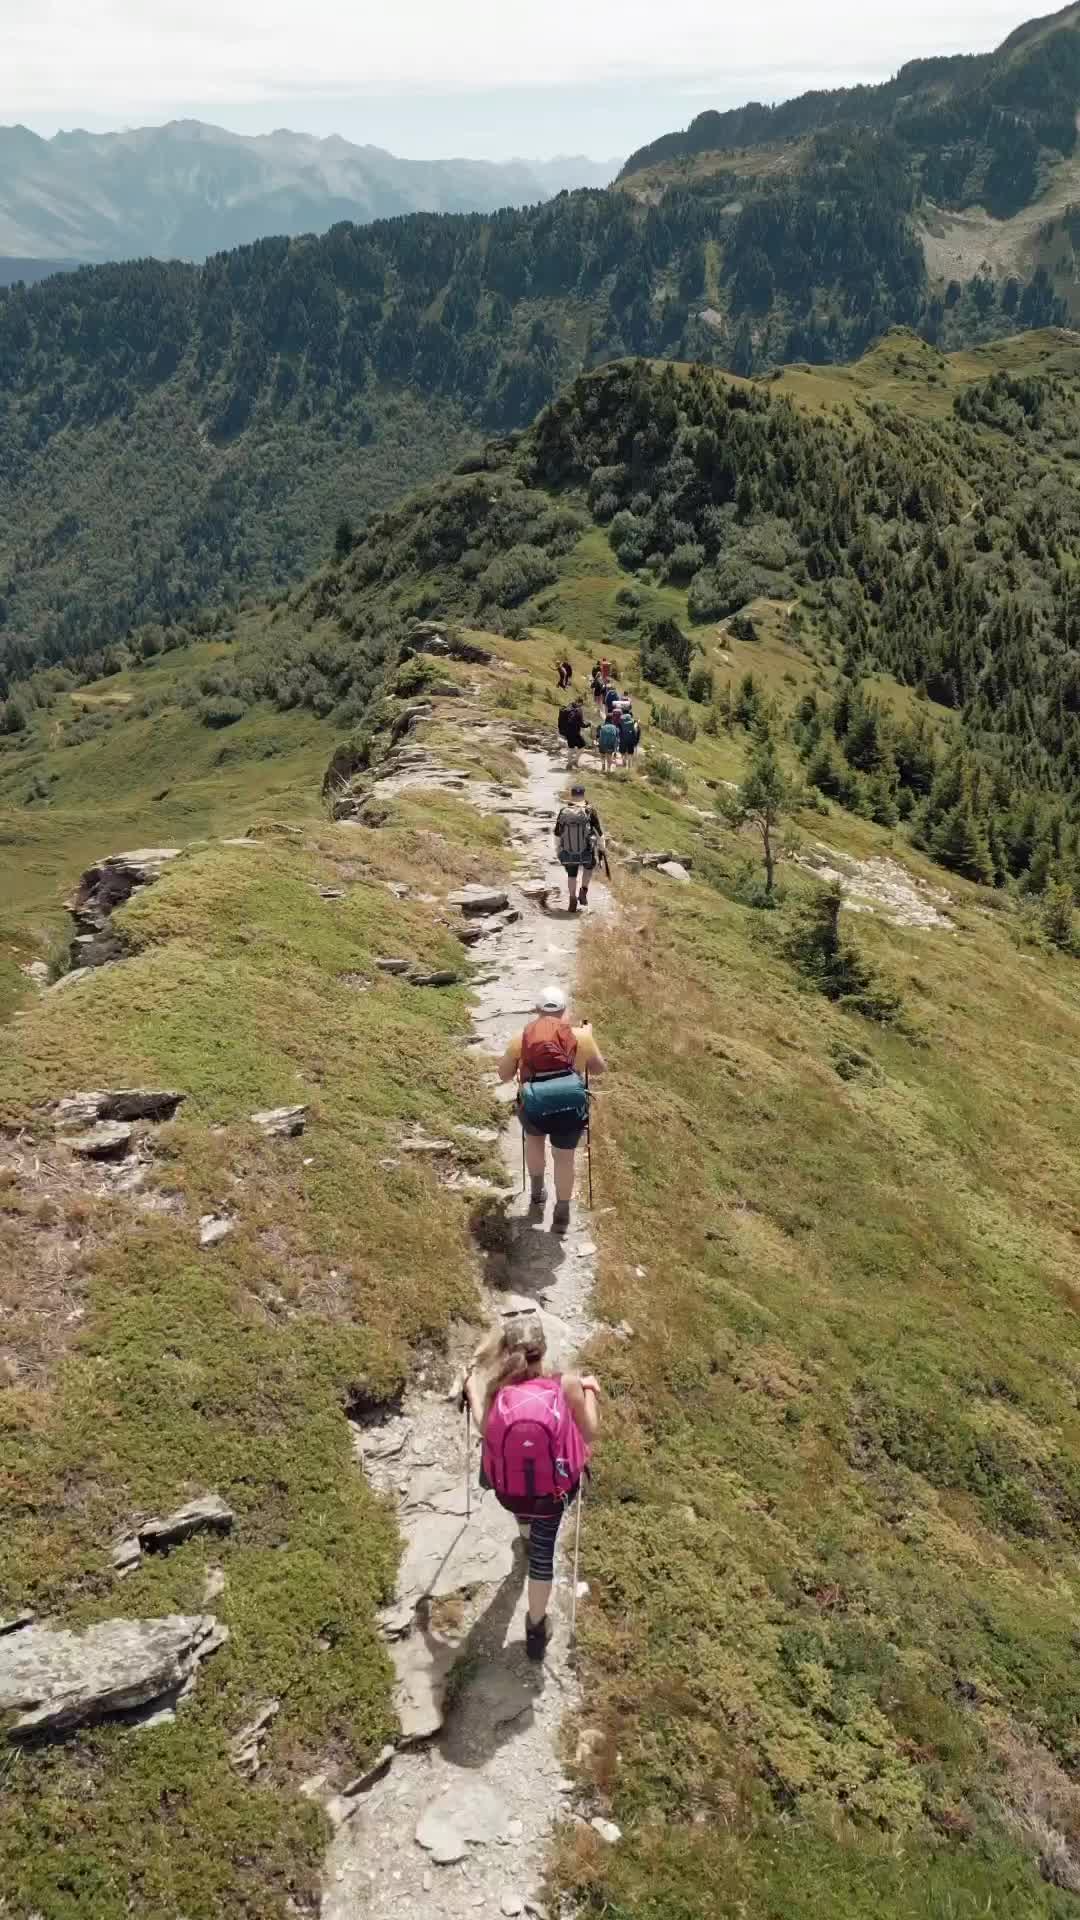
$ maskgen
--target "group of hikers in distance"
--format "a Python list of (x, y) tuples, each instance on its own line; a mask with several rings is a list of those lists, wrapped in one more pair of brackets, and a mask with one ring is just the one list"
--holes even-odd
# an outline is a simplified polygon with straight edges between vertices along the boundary
[[(591, 688), (598, 715), (591, 740), (598, 752), (602, 774), (610, 774), (618, 759), (629, 770), (641, 741), (641, 727), (634, 714), (632, 698), (615, 687), (610, 662), (605, 658), (596, 663), (591, 673)], [(575, 697), (559, 712), (558, 731), (568, 747), (570, 767), (577, 765), (577, 757), (586, 745), (586, 724), (581, 697)], [(572, 682), (573, 664), (565, 658), (559, 663), (558, 682), (560, 690), (567, 690)]]

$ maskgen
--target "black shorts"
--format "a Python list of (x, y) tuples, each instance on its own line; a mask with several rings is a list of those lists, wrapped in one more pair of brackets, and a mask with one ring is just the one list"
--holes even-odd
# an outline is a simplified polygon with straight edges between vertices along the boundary
[(547, 1137), (554, 1149), (570, 1151), (575, 1151), (586, 1131), (586, 1122), (561, 1120), (553, 1122), (550, 1126), (542, 1126), (529, 1122), (519, 1113), (524, 1133), (534, 1137)]
[(595, 856), (583, 859), (580, 863), (569, 863), (564, 860), (559, 860), (570, 880), (576, 880), (581, 870), (588, 876), (595, 870), (596, 864)]

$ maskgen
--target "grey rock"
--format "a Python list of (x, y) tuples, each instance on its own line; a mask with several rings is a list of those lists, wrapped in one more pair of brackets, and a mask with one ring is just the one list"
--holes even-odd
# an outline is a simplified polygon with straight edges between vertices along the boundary
[(119, 1122), (102, 1122), (83, 1134), (71, 1136), (67, 1142), (72, 1152), (81, 1158), (99, 1160), (115, 1160), (123, 1158), (130, 1149), (133, 1138), (132, 1126)]
[(456, 985), (460, 977), (455, 971), (448, 969), (428, 973), (418, 972), (412, 972), (407, 976), (409, 983), (417, 987), (434, 988), (441, 988)]
[(500, 1903), (500, 1911), (502, 1915), (507, 1916), (507, 1920), (514, 1920), (525, 1913), (525, 1905), (522, 1897), (513, 1893), (505, 1893), (502, 1897)]
[(113, 912), (139, 890), (154, 883), (168, 863), (179, 856), (180, 850), (147, 848), (110, 856), (85, 871), (75, 893), (67, 905), (75, 923), (76, 937), (72, 945), (72, 959), (75, 965), (92, 967), (122, 956), (125, 949), (122, 934), (108, 932), (108, 923)]
[(450, 1673), (458, 1656), (458, 1644), (438, 1638), (430, 1629), (424, 1637), (411, 1633), (407, 1639), (395, 1641), (389, 1649), (395, 1674), (393, 1702), (399, 1720), (402, 1745), (430, 1739), (443, 1725), (443, 1710)]
[(21, 969), (25, 976), (42, 990), (48, 985), (49, 969), (47, 962), (36, 960), (23, 965)]
[(468, 947), (478, 944), (485, 936), (485, 928), (483, 922), (473, 922), (455, 930), (457, 939), (464, 945)]
[(142, 1549), (137, 1535), (131, 1535), (117, 1542), (111, 1550), (110, 1559), (114, 1570), (121, 1579), (134, 1569), (141, 1563)]
[(224, 1216), (207, 1215), (200, 1217), (200, 1229), (199, 1240), (200, 1246), (206, 1248), (217, 1244), (234, 1231), (236, 1222), (232, 1219)]
[(436, 1864), (451, 1864), (466, 1857), (470, 1846), (480, 1846), (496, 1842), (506, 1825), (506, 1807), (499, 1795), (482, 1780), (464, 1779), (445, 1791), (424, 1810), (416, 1826), (415, 1837), (419, 1845), (428, 1851)]
[(391, 728), (391, 747), (395, 746), (419, 725), (433, 717), (433, 710), (430, 704), (422, 702), (406, 708), (397, 714)]
[(93, 969), (86, 966), (75, 966), (67, 973), (63, 975), (47, 989), (48, 993), (53, 994), (65, 991), (89, 977)]
[(129, 1122), (137, 1120), (166, 1121), (172, 1119), (186, 1095), (176, 1090), (137, 1088), (123, 1088), (75, 1093), (61, 1098), (53, 1108), (54, 1125), (61, 1131), (91, 1128), (98, 1122)]
[(235, 1517), (233, 1511), (221, 1497), (214, 1493), (196, 1499), (175, 1510), (164, 1519), (151, 1519), (138, 1528), (138, 1539), (144, 1550), (161, 1550), (180, 1543), (199, 1532), (227, 1533), (231, 1530)]
[[(458, 1495), (447, 1500), (451, 1511), (407, 1513), (402, 1517), (405, 1546), (398, 1582), (398, 1600), (415, 1602), (424, 1597), (439, 1598), (503, 1580), (511, 1570), (513, 1524), (493, 1505), (490, 1514), (478, 1515), (474, 1507), (472, 1526), (464, 1527), (457, 1509), (464, 1501), (463, 1475), (458, 1475)], [(487, 1532), (487, 1525), (500, 1531)]]
[(250, 1119), (267, 1137), (296, 1137), (304, 1132), (307, 1109), (306, 1105), (296, 1105), (264, 1110), (251, 1114)]
[(257, 1774), (262, 1758), (262, 1750), (266, 1741), (270, 1724), (280, 1710), (281, 1702), (277, 1699), (269, 1699), (258, 1711), (251, 1722), (240, 1731), (229, 1743), (229, 1759), (235, 1770), (248, 1778), (252, 1778)]
[(0, 1637), (15, 1633), (33, 1624), (35, 1616), (30, 1610), (24, 1610), (6, 1618), (0, 1618)]
[(392, 957), (376, 958), (374, 963), (376, 968), (385, 973), (393, 975), (403, 975), (408, 973), (413, 963), (410, 959)]
[(439, 679), (428, 684), (427, 691), (433, 698), (460, 698), (464, 696), (466, 690), (456, 682), (448, 679)]
[(448, 904), (459, 907), (463, 913), (470, 915), (486, 915), (502, 911), (509, 906), (509, 896), (503, 889), (488, 889), (481, 886), (470, 886), (454, 892), (448, 896)]
[(415, 1608), (411, 1603), (405, 1602), (379, 1611), (377, 1617), (382, 1635), (387, 1639), (399, 1639), (410, 1632), (415, 1618)]
[(409, 1154), (436, 1157), (451, 1155), (456, 1151), (452, 1141), (420, 1135), (404, 1138), (399, 1144), (400, 1151)]
[(482, 1145), (497, 1145), (500, 1135), (496, 1128), (461, 1124), (454, 1127), (453, 1131), (456, 1135)]
[(343, 1797), (350, 1799), (367, 1792), (378, 1780), (384, 1776), (394, 1759), (396, 1751), (394, 1745), (386, 1744), (382, 1748), (374, 1761), (361, 1775), (356, 1777), (341, 1790)]
[(667, 876), (683, 884), (689, 884), (690, 876), (684, 863), (676, 860), (668, 860), (656, 863), (656, 871), (663, 873)]
[(209, 1567), (205, 1572), (203, 1593), (204, 1603), (208, 1605), (225, 1591), (227, 1584), (227, 1577), (223, 1569), (216, 1567)]
[(105, 1716), (179, 1698), (193, 1684), (200, 1661), (224, 1643), (228, 1630), (206, 1614), (143, 1620), (110, 1620), (79, 1633), (33, 1625), (0, 1641), (0, 1711), (15, 1710), (21, 1715), (8, 1730), (10, 1740), (93, 1722)]

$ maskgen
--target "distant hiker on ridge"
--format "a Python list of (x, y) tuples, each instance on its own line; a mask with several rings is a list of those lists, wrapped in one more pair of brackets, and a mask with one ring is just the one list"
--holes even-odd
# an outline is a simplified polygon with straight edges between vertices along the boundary
[(552, 1227), (562, 1231), (569, 1225), (574, 1183), (576, 1150), (588, 1124), (588, 1090), (583, 1074), (601, 1075), (607, 1068), (588, 1023), (574, 1029), (568, 1022), (565, 990), (550, 984), (537, 996), (536, 1018), (511, 1040), (497, 1068), (502, 1083), (518, 1077), (518, 1114), (524, 1134), (525, 1155), (531, 1186), (530, 1205), (539, 1209), (545, 1202), (546, 1141), (551, 1140), (555, 1194)]
[[(587, 907), (590, 881), (602, 851), (603, 832), (599, 816), (595, 809), (586, 804), (586, 789), (581, 783), (572, 787), (570, 804), (561, 808), (554, 824), (557, 857), (567, 873), (569, 912), (576, 913), (579, 904)], [(580, 896), (578, 890), (579, 871), (581, 875)]]
[(599, 1427), (599, 1386), (594, 1376), (545, 1370), (545, 1335), (538, 1309), (504, 1314), (476, 1349), (463, 1389), (482, 1441), (482, 1483), (493, 1489), (500, 1504), (516, 1518), (529, 1569), (525, 1648), (531, 1661), (542, 1662), (549, 1637), (547, 1614), (553, 1585), (555, 1545), (562, 1517), (578, 1497)]

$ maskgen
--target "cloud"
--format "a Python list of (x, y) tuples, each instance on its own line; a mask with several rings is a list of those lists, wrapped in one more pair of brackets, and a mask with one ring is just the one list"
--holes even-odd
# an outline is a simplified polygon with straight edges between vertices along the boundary
[(0, 84), (0, 118), (70, 120), (83, 109), (127, 120), (161, 118), (175, 102), (286, 103), (330, 95), (468, 91), (522, 85), (553, 87), (676, 80), (689, 91), (733, 97), (733, 78), (745, 74), (747, 90), (778, 99), (806, 84), (843, 84), (855, 75), (887, 73), (912, 55), (983, 48), (999, 41), (1017, 22), (1016, 9), (997, 0), (953, 0), (940, 9), (918, 0), (898, 16), (840, 0), (825, 14), (799, 0), (761, 0), (732, 17), (713, 0), (686, 0), (659, 16), (654, 0), (548, 0), (540, 7), (514, 0), (397, 0), (390, 6), (358, 5), (352, 0), (129, 0), (4, 0), (6, 61)]

